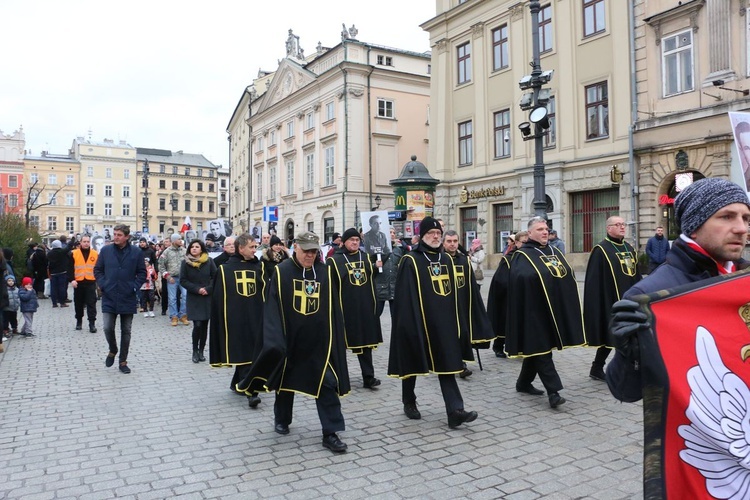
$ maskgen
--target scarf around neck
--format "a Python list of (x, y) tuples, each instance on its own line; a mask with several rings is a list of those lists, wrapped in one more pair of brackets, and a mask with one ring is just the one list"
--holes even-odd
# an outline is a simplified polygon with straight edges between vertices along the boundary
[(203, 253), (198, 257), (193, 257), (189, 252), (185, 254), (185, 261), (193, 267), (198, 268), (207, 261), (209, 257), (207, 253)]

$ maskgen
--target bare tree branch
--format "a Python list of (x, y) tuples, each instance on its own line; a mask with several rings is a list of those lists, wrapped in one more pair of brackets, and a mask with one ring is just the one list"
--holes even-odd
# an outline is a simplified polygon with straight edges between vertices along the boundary
[[(64, 184), (55, 190), (49, 202), (45, 203), (38, 203), (40, 197), (47, 187), (45, 183), (37, 192), (35, 188), (39, 183), (38, 178), (30, 185), (26, 191), (25, 212), (25, 224), (27, 229), (30, 225), (31, 212), (45, 206), (52, 205), (52, 200), (56, 200), (57, 194), (64, 188)], [(35, 192), (35, 196), (31, 194)]]

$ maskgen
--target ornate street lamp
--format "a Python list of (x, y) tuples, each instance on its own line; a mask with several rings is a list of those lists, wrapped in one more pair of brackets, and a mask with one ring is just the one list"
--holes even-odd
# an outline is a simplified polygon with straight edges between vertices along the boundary
[(143, 233), (149, 233), (148, 224), (148, 218), (149, 200), (148, 196), (149, 178), (150, 169), (149, 168), (149, 162), (146, 158), (143, 165), (142, 187), (144, 190), (144, 194), (142, 204), (142, 229)]

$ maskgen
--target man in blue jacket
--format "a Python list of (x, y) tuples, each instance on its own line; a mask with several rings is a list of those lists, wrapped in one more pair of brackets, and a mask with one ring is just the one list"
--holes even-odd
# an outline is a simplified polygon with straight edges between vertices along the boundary
[(649, 259), (649, 275), (660, 265), (665, 262), (667, 254), (670, 248), (668, 239), (664, 237), (664, 229), (661, 225), (656, 228), (655, 235), (647, 240), (646, 253)]
[(105, 365), (111, 368), (118, 352), (118, 348), (115, 333), (116, 317), (120, 314), (121, 324), (121, 332), (119, 356), (119, 370), (127, 375), (131, 371), (127, 364), (133, 315), (137, 312), (137, 293), (146, 278), (146, 268), (140, 249), (129, 244), (130, 227), (119, 223), (113, 230), (113, 244), (103, 247), (94, 268), (94, 274), (98, 285), (102, 291), (102, 312), (105, 336), (109, 346), (109, 352), (105, 360)]

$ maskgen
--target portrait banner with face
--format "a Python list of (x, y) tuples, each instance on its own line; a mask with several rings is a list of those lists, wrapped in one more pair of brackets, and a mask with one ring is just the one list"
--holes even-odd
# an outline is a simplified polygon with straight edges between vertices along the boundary
[(732, 181), (744, 187), (746, 192), (750, 192), (750, 113), (736, 112), (728, 112), (734, 136), (734, 140), (738, 161), (732, 161), (730, 176)]
[(391, 242), (389, 232), (388, 210), (380, 210), (382, 211), (365, 212), (361, 212), (363, 237), (363, 248), (369, 254), (387, 254), (391, 252)]
[(748, 424), (750, 417), (750, 271), (746, 271), (701, 281), (673, 289), (635, 297), (649, 317), (651, 330), (638, 334), (640, 357), (640, 370), (643, 390), (644, 440), (644, 498), (750, 498), (750, 470), (747, 465), (750, 454), (748, 443)]
[(223, 243), (227, 235), (226, 230), (225, 223), (223, 219), (216, 219), (208, 221), (208, 229), (205, 236), (204, 241), (205, 243), (212, 242), (216, 245), (223, 246)]

